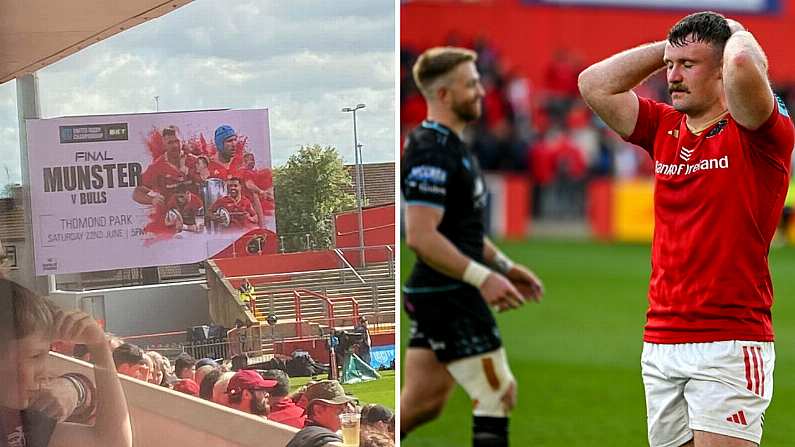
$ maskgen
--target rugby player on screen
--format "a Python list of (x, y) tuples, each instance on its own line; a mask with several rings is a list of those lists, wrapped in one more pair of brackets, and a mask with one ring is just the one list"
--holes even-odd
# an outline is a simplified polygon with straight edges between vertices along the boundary
[(183, 152), (176, 126), (170, 126), (163, 129), (161, 133), (165, 150), (163, 154), (157, 157), (141, 176), (141, 184), (136, 187), (133, 193), (133, 199), (140, 204), (163, 207), (171, 197), (178, 186), (187, 182), (189, 172), (195, 165), (196, 157)]
[[(767, 58), (754, 37), (737, 22), (710, 11), (688, 15), (672, 27), (666, 40), (623, 51), (586, 69), (579, 77), (580, 92), (590, 107), (623, 138), (644, 148), (655, 161), (655, 219), (649, 299), (641, 364), (647, 404), (648, 438), (651, 446), (752, 446), (760, 444), (765, 412), (772, 398), (775, 355), (771, 321), (772, 287), (767, 261), (769, 246), (781, 214), (789, 180), (791, 154), (795, 140), (793, 125), (782, 101), (774, 96), (767, 79)], [(660, 69), (665, 69), (673, 106), (638, 97), (631, 90)]]
[(230, 177), (226, 183), (228, 191), (228, 195), (217, 199), (211, 206), (210, 211), (216, 221), (220, 222), (222, 227), (227, 227), (235, 229), (246, 229), (258, 223), (257, 217), (251, 202), (241, 194), (241, 180), (237, 177)]
[(525, 267), (514, 263), (497, 249), (484, 235), (485, 184), (476, 159), (460, 139), (465, 126), (479, 117), (484, 93), (475, 65), (476, 53), (457, 48), (433, 48), (421, 54), (413, 69), (414, 78), (428, 105), (428, 118), (409, 134), (401, 165), (401, 189), (407, 205), (405, 215), (407, 245), (417, 254), (417, 261), (404, 288), (405, 308), (411, 320), (410, 342), (403, 360), (405, 380), (400, 396), (402, 435), (439, 416), (456, 382), (461, 385), (473, 401), (473, 445), (479, 447), (508, 445), (508, 416), (516, 401), (516, 382), (510, 370), (491, 308), (501, 311), (520, 307), (528, 300), (539, 301), (543, 292), (540, 280)]

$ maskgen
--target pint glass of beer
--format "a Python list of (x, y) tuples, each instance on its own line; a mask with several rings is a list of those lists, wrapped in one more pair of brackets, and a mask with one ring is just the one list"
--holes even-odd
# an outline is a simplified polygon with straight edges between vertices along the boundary
[(353, 412), (349, 413), (348, 412), (340, 414), (341, 427), (342, 429), (343, 444), (347, 447), (359, 447), (360, 431), (360, 414)]

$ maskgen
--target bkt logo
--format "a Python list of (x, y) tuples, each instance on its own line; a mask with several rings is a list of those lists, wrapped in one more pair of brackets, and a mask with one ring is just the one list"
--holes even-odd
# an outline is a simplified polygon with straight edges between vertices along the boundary
[(691, 158), (694, 152), (694, 150), (690, 150), (684, 147), (682, 147), (679, 154), (680, 158), (681, 158), (685, 161), (690, 161)]

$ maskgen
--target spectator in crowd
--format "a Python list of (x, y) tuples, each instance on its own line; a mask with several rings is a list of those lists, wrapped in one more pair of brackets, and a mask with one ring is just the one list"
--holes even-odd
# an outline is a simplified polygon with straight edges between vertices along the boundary
[(181, 379), (174, 384), (174, 390), (183, 393), (198, 397), (200, 391), (199, 386), (194, 380), (190, 379)]
[(163, 355), (163, 359), (164, 377), (161, 386), (167, 387), (171, 387), (176, 380), (176, 376), (174, 374), (174, 369), (169, 358)]
[(318, 382), (310, 381), (304, 385), (299, 388), (291, 394), (289, 398), (298, 406), (301, 408), (306, 409), (307, 404), (308, 402), (306, 398), (306, 391), (309, 387)]
[(374, 431), (360, 431), (360, 447), (394, 447), (395, 443), (394, 438), (385, 433)]
[(154, 365), (154, 361), (151, 356), (147, 355), (142, 349), (143, 355), (144, 353), (143, 358), (147, 366), (147, 377), (146, 381), (150, 383), (152, 383), (152, 379), (155, 372), (154, 370), (155, 366)]
[(166, 359), (159, 353), (155, 351), (150, 351), (146, 353), (152, 360), (154, 366), (151, 374), (151, 378), (150, 382), (157, 385), (164, 386), (166, 378), (168, 372), (166, 368)]
[(215, 368), (219, 368), (220, 366), (216, 361), (210, 358), (204, 358), (200, 359), (196, 362), (195, 367), (197, 370), (202, 367), (207, 366), (211, 366)]
[(220, 369), (218, 366), (214, 366), (210, 364), (204, 364), (203, 366), (197, 367), (195, 374), (194, 380), (197, 384), (201, 384), (205, 376), (211, 372), (215, 370)]
[(176, 357), (174, 364), (174, 373), (178, 379), (195, 379), (195, 375), (196, 367), (195, 368), (196, 360), (192, 356), (188, 354), (183, 352)]
[(212, 396), (212, 401), (218, 404), (226, 406), (230, 406), (228, 393), (227, 395), (226, 392), (228, 385), (231, 379), (235, 374), (234, 372), (224, 372), (218, 380), (213, 387)]
[(148, 361), (149, 357), (145, 355), (144, 351), (134, 344), (124, 343), (113, 351), (113, 360), (116, 366), (116, 370), (121, 374), (126, 375), (144, 381), (148, 381), (150, 372)]
[(290, 381), (289, 376), (284, 371), (275, 369), (261, 372), (262, 378), (273, 380), (277, 382), (273, 387), (268, 389), (270, 396), (269, 404), (270, 406), (270, 412), (268, 419), (298, 428), (303, 428), (305, 423), (306, 418), (304, 408), (298, 406), (288, 397)]
[(228, 384), (226, 392), (229, 400), (229, 406), (238, 410), (252, 414), (262, 416), (268, 416), (269, 411), (268, 398), (269, 396), (267, 390), (272, 388), (279, 383), (275, 380), (266, 380), (260, 374), (253, 370), (241, 370), (234, 374)]
[(321, 446), (330, 442), (341, 442), (342, 438), (336, 433), (341, 429), (340, 415), (347, 410), (353, 410), (353, 403), (356, 399), (346, 395), (339, 381), (325, 380), (308, 387), (305, 394), (308, 402), (306, 410), (307, 418), (304, 428), (296, 434), (287, 447)]
[(206, 400), (213, 401), (213, 390), (215, 385), (224, 373), (220, 368), (216, 368), (211, 371), (205, 375), (199, 384), (199, 397)]
[(115, 351), (118, 347), (124, 344), (124, 342), (122, 338), (115, 335), (115, 334), (109, 332), (104, 335), (106, 335), (106, 339), (110, 347), (111, 351)]
[[(103, 447), (107, 446), (132, 447), (132, 432), (126, 400), (113, 364), (113, 358), (101, 328), (93, 318), (79, 311), (59, 309), (50, 301), (7, 279), (0, 279), (0, 355), (3, 360), (0, 364), (0, 407), (2, 431), (0, 445), (36, 447), (50, 445), (59, 446)], [(36, 400), (37, 391), (41, 388), (47, 378), (46, 361), (52, 339), (86, 344), (95, 362), (94, 379), (96, 386), (96, 401), (102, 402), (97, 411), (94, 425), (64, 424), (31, 406)]]
[[(390, 423), (394, 423), (394, 415), (392, 411), (380, 404), (368, 404), (361, 408), (361, 417), (360, 421), (362, 431), (375, 431), (390, 434)], [(394, 433), (394, 429), (392, 429), (392, 433)]]

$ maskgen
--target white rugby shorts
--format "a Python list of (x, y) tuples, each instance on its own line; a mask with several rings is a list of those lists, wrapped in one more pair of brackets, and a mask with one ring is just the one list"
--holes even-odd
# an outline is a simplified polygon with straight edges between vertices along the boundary
[(641, 362), (646, 399), (649, 444), (653, 447), (678, 447), (692, 439), (694, 430), (709, 432), (747, 440), (760, 444), (765, 412), (772, 398), (775, 355), (773, 342), (735, 341), (705, 343), (663, 344), (644, 343)]

